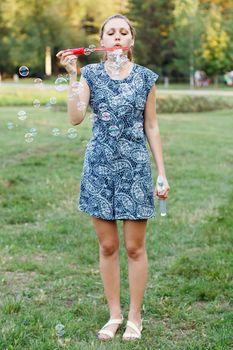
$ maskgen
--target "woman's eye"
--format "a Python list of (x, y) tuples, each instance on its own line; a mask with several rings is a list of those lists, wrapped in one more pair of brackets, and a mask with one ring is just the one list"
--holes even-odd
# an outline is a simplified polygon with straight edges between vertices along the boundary
[(108, 33), (108, 35), (113, 35), (113, 33)]

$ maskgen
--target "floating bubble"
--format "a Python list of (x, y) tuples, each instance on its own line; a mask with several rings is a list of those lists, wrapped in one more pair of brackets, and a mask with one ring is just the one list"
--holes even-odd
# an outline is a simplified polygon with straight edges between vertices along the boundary
[(131, 89), (129, 85), (127, 83), (123, 83), (120, 85), (121, 91), (125, 96), (126, 94), (126, 97), (132, 96), (134, 93), (133, 89)]
[(86, 107), (86, 103), (82, 101), (79, 101), (77, 104), (77, 109), (81, 111), (85, 111), (84, 110)]
[(27, 115), (25, 111), (22, 110), (17, 113), (18, 117), (19, 120), (23, 121), (27, 119)]
[(75, 82), (71, 84), (72, 92), (77, 95), (78, 95), (83, 92), (83, 84), (79, 82)]
[(113, 96), (111, 100), (114, 105), (121, 105), (122, 103), (122, 96), (118, 95), (119, 96)]
[(67, 88), (67, 80), (63, 77), (58, 77), (55, 82), (55, 89), (60, 92), (63, 91), (65, 91)]
[(88, 56), (89, 55), (92, 53), (92, 50), (88, 48), (84, 50), (84, 55)]
[(140, 123), (135, 123), (133, 126), (132, 130), (132, 134), (135, 139), (139, 139), (143, 137), (144, 133), (143, 129), (143, 125)]
[(99, 106), (99, 108), (100, 112), (104, 112), (107, 111), (108, 107), (108, 105), (107, 104), (103, 102), (104, 103), (100, 103)]
[(73, 101), (76, 95), (74, 94), (76, 93), (71, 92), (72, 93), (68, 93), (68, 98), (71, 102), (72, 99)]
[(70, 75), (68, 74), (66, 74), (66, 77), (65, 77), (67, 81), (70, 81)]
[(27, 131), (32, 134), (32, 135), (34, 138), (37, 134), (37, 129), (34, 127), (31, 128)]
[(93, 113), (90, 115), (90, 119), (93, 124), (97, 119), (97, 117), (98, 119), (97, 114)]
[(52, 135), (55, 136), (59, 136), (60, 134), (60, 129), (58, 128), (53, 128), (52, 131)]
[(35, 108), (39, 108), (40, 106), (40, 101), (37, 99), (36, 98), (33, 102), (34, 109)]
[(26, 66), (21, 66), (19, 69), (19, 74), (24, 77), (28, 76), (29, 72), (29, 68)]
[(77, 137), (77, 130), (74, 128), (69, 128), (67, 132), (67, 134), (68, 138), (73, 139)]
[(33, 134), (29, 132), (25, 134), (25, 140), (28, 144), (29, 143), (33, 142), (34, 138), (33, 139)]
[(35, 79), (34, 80), (35, 86), (40, 89), (44, 88), (43, 87), (43, 83), (42, 79), (38, 78), (37, 78)]
[(105, 121), (109, 121), (111, 118), (111, 114), (108, 112), (103, 112), (101, 115), (101, 119)]
[(114, 137), (118, 136), (120, 132), (119, 128), (115, 125), (113, 125), (109, 127), (109, 131), (110, 135)]
[(7, 128), (10, 129), (14, 128), (14, 123), (12, 122), (8, 122), (7, 124)]
[(45, 108), (48, 110), (50, 110), (52, 107), (51, 103), (49, 102), (48, 101), (45, 105)]
[(53, 105), (57, 103), (57, 101), (56, 97), (51, 97), (49, 101), (51, 105)]
[(90, 45), (89, 46), (90, 51), (91, 49), (91, 52), (94, 52), (96, 47), (96, 46), (92, 44)]

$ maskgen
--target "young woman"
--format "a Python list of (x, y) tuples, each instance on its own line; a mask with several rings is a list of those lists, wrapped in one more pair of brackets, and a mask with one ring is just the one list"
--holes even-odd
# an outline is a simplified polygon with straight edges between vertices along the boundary
[[(135, 38), (135, 31), (127, 17), (117, 14), (106, 19), (100, 30), (100, 45), (106, 48), (116, 47), (116, 51), (106, 51), (104, 59), (99, 63), (87, 65), (81, 69), (80, 85), (78, 95), (74, 92), (77, 82), (77, 58), (68, 52), (60, 51), (57, 55), (70, 76), (70, 97), (68, 101), (68, 111), (70, 122), (74, 125), (80, 124), (85, 116), (89, 103), (94, 113), (92, 117), (93, 121), (92, 136), (86, 150), (80, 189), (79, 209), (90, 215), (99, 241), (100, 275), (102, 279), (110, 313), (110, 319), (98, 333), (99, 339), (104, 340), (112, 339), (123, 320), (120, 304), (120, 272), (118, 252), (119, 248), (119, 236), (116, 220), (123, 220), (124, 244), (127, 253), (130, 295), (130, 306), (127, 324), (123, 339), (128, 340), (140, 339), (142, 329), (141, 310), (148, 272), (148, 262), (146, 248), (146, 231), (147, 219), (154, 217), (154, 196), (160, 199), (166, 199), (170, 188), (165, 173), (159, 129), (156, 117), (155, 99), (156, 89), (154, 84), (159, 76), (147, 68), (134, 63), (132, 59), (132, 50)], [(150, 159), (146, 146), (147, 139), (159, 173), (164, 179), (165, 189), (161, 192), (153, 188)], [(121, 47), (128, 47), (127, 51), (121, 50)]]

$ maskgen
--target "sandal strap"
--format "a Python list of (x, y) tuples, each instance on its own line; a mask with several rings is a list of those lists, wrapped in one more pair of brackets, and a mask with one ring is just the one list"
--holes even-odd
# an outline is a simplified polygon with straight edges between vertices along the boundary
[(141, 338), (141, 334), (138, 335), (134, 333), (131, 333), (127, 332), (129, 333), (124, 333), (123, 338), (131, 338), (132, 340), (132, 338), (136, 339), (140, 339)]
[(122, 324), (123, 320), (123, 318), (121, 319), (111, 319), (101, 328), (104, 328), (110, 325), (117, 324)]
[(98, 334), (102, 334), (107, 335), (111, 338), (115, 337), (114, 336), (113, 332), (109, 330), (101, 329), (98, 333)]
[(131, 321), (128, 320), (127, 322), (127, 326), (131, 327), (136, 333), (139, 337), (140, 336), (142, 328), (142, 324), (140, 328), (140, 329)]
[(114, 333), (112, 331), (104, 329), (110, 325), (116, 324), (120, 324), (119, 325), (123, 323), (123, 317), (122, 315), (121, 319), (110, 319), (101, 329), (98, 333), (99, 334), (104, 334), (108, 335), (112, 338), (114, 337)]

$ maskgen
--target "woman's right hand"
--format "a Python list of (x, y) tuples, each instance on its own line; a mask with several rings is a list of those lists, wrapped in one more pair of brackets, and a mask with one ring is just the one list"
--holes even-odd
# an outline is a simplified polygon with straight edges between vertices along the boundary
[(64, 66), (66, 70), (69, 75), (76, 75), (77, 73), (77, 56), (73, 55), (69, 52), (64, 50), (60, 50), (56, 55), (60, 60), (60, 63)]

